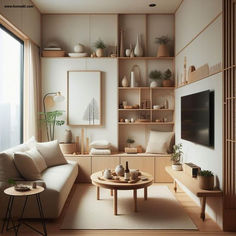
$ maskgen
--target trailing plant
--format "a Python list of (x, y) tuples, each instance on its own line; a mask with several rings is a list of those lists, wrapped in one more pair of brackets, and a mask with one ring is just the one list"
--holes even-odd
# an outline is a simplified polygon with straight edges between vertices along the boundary
[(128, 146), (129, 146), (135, 142), (135, 140), (131, 138), (127, 138), (126, 143), (127, 141)]
[(163, 74), (163, 79), (166, 80), (170, 80), (171, 76), (172, 76), (172, 72), (169, 70), (171, 69), (167, 69)]
[(174, 164), (179, 165), (182, 158), (183, 153), (182, 148), (182, 144), (180, 143), (181, 144), (177, 144), (173, 146), (173, 153), (171, 155), (171, 160), (173, 163)]
[(99, 39), (94, 43), (94, 47), (97, 49), (105, 49), (106, 47), (105, 43), (100, 39)]
[(149, 78), (153, 80), (162, 80), (162, 72), (158, 70), (154, 70), (149, 73)]
[(202, 170), (199, 172), (199, 176), (203, 176), (208, 177), (214, 176), (214, 175), (211, 171), (207, 170)]
[(155, 43), (165, 45), (170, 41), (170, 38), (167, 36), (162, 36), (160, 37), (156, 37), (155, 39)]
[(64, 111), (56, 110), (55, 111), (43, 112), (41, 112), (39, 113), (40, 117), (40, 124), (43, 125), (41, 124), (45, 125), (46, 129), (47, 137), (48, 141), (50, 141), (54, 140), (55, 130), (55, 126), (61, 126), (66, 122), (63, 120), (57, 118), (61, 116), (62, 116)]

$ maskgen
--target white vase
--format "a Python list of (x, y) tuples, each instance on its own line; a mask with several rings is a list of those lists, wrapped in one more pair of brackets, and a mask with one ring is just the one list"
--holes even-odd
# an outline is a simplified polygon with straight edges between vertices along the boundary
[(138, 57), (142, 57), (143, 55), (143, 50), (141, 46), (141, 41), (140, 43), (141, 40), (139, 36), (140, 36), (138, 33), (137, 38), (136, 45), (134, 51), (134, 55)]
[(124, 76), (121, 83), (122, 85), (122, 87), (128, 87), (129, 83), (128, 85), (128, 80), (126, 76)]
[(135, 76), (133, 71), (131, 71), (130, 83), (130, 87), (135, 87), (136, 83), (135, 82)]
[(96, 56), (99, 57), (103, 57), (103, 49), (99, 48), (97, 49), (96, 50)]
[(156, 81), (152, 81), (150, 84), (151, 89), (152, 88), (157, 87), (157, 82)]
[(127, 57), (130, 57), (131, 51), (131, 49), (126, 49), (125, 53)]
[(78, 43), (78, 44), (74, 46), (74, 52), (78, 53), (82, 53), (84, 49), (84, 46), (82, 44)]

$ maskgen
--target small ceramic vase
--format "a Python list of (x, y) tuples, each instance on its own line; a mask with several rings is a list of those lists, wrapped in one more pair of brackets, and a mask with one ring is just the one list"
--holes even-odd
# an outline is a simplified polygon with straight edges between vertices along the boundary
[(110, 179), (112, 178), (111, 170), (109, 169), (105, 169), (104, 172), (103, 176), (105, 177), (103, 178)]
[(72, 141), (72, 134), (71, 130), (66, 129), (64, 133), (64, 143), (71, 143)]
[(130, 57), (131, 51), (131, 49), (126, 49), (125, 53), (127, 57)]
[(74, 46), (74, 52), (78, 53), (82, 53), (84, 49), (84, 46), (82, 44), (78, 43), (78, 44)]
[(128, 84), (128, 80), (126, 76), (124, 76), (121, 83), (122, 85), (122, 87), (128, 87), (129, 83)]
[(124, 168), (121, 164), (119, 165), (115, 168), (115, 172), (117, 175), (118, 176), (124, 176)]
[(156, 81), (152, 81), (150, 84), (151, 89), (152, 88), (157, 87), (157, 82)]
[(157, 57), (168, 57), (169, 56), (169, 52), (168, 48), (166, 44), (160, 44), (157, 52)]
[(137, 38), (136, 45), (134, 51), (134, 55), (138, 57), (142, 57), (143, 55), (143, 50), (141, 46), (140, 37), (140, 36), (138, 33)]
[(103, 49), (99, 48), (97, 48), (96, 51), (96, 56), (99, 57), (103, 57), (104, 51), (103, 53)]

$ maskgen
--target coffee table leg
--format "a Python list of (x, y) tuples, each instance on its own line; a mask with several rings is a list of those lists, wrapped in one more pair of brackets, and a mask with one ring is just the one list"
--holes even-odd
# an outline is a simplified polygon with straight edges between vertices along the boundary
[(147, 200), (147, 187), (145, 187), (144, 190), (144, 200)]
[(97, 185), (97, 200), (100, 200), (100, 189)]
[(114, 189), (113, 197), (113, 201), (114, 215), (117, 215), (117, 189)]
[(134, 211), (137, 212), (137, 189), (134, 189), (133, 191), (134, 205)]
[(112, 197), (113, 195), (113, 190), (111, 188), (110, 193)]

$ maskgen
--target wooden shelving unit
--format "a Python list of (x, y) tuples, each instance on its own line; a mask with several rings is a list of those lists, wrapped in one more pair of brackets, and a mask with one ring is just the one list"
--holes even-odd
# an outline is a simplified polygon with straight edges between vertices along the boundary
[(132, 123), (118, 122), (119, 125), (162, 125), (160, 126), (167, 125), (174, 125), (174, 122), (136, 122)]

